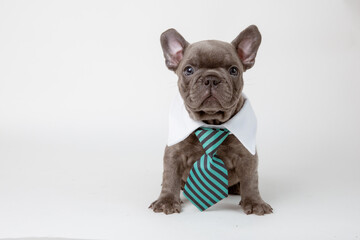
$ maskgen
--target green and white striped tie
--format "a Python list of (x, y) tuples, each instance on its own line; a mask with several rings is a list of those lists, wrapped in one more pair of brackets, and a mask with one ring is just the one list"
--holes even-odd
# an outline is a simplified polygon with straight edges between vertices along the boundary
[(205, 153), (200, 159), (194, 163), (186, 182), (183, 193), (201, 212), (228, 196), (228, 173), (223, 161), (219, 159), (216, 155), (217, 150), (220, 145), (227, 137), (230, 132), (226, 129), (215, 129), (202, 127), (196, 130), (195, 134), (198, 138), (204, 149)]

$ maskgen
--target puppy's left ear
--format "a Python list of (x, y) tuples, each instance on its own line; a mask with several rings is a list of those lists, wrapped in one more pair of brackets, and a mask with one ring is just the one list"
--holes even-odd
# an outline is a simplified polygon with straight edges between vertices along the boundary
[(232, 42), (232, 45), (234, 45), (237, 51), (239, 57), (244, 67), (244, 71), (251, 68), (254, 64), (256, 55), (261, 42), (261, 35), (258, 29), (255, 25), (251, 25), (240, 33)]
[(171, 70), (175, 71), (183, 57), (186, 47), (190, 44), (174, 29), (168, 29), (168, 30), (162, 33), (160, 39), (165, 59), (166, 66)]

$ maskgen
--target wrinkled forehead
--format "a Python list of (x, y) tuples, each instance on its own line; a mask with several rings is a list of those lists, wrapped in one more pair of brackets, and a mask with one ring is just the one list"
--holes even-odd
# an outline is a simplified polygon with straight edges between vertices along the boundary
[(208, 40), (194, 43), (188, 46), (184, 53), (183, 64), (188, 64), (197, 67), (206, 68), (229, 67), (235, 65), (239, 65), (240, 61), (236, 53), (235, 47), (229, 43), (224, 42), (215, 40)]

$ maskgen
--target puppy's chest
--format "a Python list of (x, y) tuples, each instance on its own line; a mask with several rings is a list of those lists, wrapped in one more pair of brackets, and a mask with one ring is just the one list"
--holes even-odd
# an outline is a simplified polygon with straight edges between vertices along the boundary
[[(241, 146), (240, 142), (232, 135), (229, 135), (227, 139), (221, 144), (217, 150), (216, 156), (222, 160), (226, 166), (229, 171), (234, 168), (237, 160), (238, 162), (240, 158)], [(204, 150), (200, 143), (194, 135), (195, 138), (190, 141), (186, 148), (191, 151), (183, 151), (187, 155), (184, 159), (183, 166), (186, 168), (191, 168), (195, 162), (201, 158), (201, 156), (205, 154)]]

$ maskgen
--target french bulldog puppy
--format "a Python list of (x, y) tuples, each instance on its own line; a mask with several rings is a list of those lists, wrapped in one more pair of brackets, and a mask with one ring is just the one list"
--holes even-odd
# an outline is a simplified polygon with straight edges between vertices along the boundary
[[(207, 124), (218, 125), (226, 122), (239, 112), (245, 101), (242, 91), (244, 83), (243, 78), (243, 73), (254, 65), (255, 59), (261, 40), (261, 34), (254, 24), (242, 31), (231, 43), (214, 40), (202, 41), (190, 44), (174, 29), (170, 29), (161, 34), (161, 40), (166, 66), (178, 75), (178, 87), (188, 113), (192, 119), (202, 121)], [(258, 156), (250, 153), (234, 135), (229, 135), (217, 150), (217, 155), (224, 163), (228, 171), (229, 194), (241, 195), (240, 205), (246, 214), (262, 215), (272, 213), (272, 207), (261, 198), (258, 187)], [(194, 163), (204, 154), (204, 149), (193, 132), (184, 140), (171, 146), (165, 146), (164, 165), (162, 188), (159, 198), (149, 206), (155, 212), (162, 212), (166, 214), (179, 213), (181, 209), (180, 191), (184, 186), (185, 182)]]

